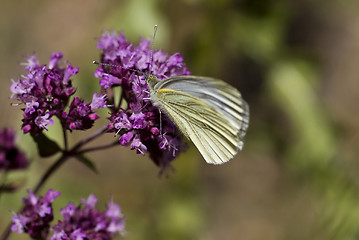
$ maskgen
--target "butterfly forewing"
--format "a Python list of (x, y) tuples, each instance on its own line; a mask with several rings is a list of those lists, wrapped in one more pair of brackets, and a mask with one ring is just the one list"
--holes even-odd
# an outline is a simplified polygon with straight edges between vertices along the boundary
[(185, 93), (167, 89), (160, 89), (154, 97), (160, 107), (176, 124), (184, 135), (192, 141), (199, 150), (208, 163), (217, 164), (224, 163), (233, 157), (238, 152), (238, 144), (240, 141), (236, 128), (229, 123), (225, 116), (207, 103), (195, 97)]
[(175, 76), (157, 82), (153, 86), (155, 92), (161, 89), (169, 89), (188, 94), (208, 103), (211, 106), (215, 108), (220, 112), (225, 115), (229, 123), (237, 129), (239, 137), (243, 138), (248, 127), (249, 119), (249, 108), (247, 103), (242, 98), (238, 90), (221, 80), (208, 77), (192, 76)]

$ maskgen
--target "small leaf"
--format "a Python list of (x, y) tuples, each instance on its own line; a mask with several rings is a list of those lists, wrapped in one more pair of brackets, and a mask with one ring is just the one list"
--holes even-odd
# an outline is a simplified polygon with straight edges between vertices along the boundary
[(96, 173), (98, 173), (97, 167), (96, 166), (93, 162), (92, 160), (91, 160), (87, 157), (83, 155), (77, 155), (76, 158), (87, 167), (91, 170)]
[(36, 136), (32, 134), (33, 135), (31, 135), (35, 142), (36, 142), (39, 154), (42, 157), (49, 157), (55, 154), (61, 150), (57, 143), (54, 141), (48, 138), (45, 134), (41, 133), (40, 134)]

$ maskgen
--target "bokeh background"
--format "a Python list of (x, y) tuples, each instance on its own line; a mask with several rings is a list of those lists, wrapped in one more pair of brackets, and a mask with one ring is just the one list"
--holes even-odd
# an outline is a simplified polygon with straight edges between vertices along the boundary
[[(122, 147), (94, 153), (92, 157), (100, 172), (96, 175), (75, 160), (69, 162), (53, 175), (42, 191), (52, 188), (63, 192), (53, 206), (58, 210), (71, 201), (76, 203), (94, 192), (100, 199), (99, 205), (102, 209), (110, 197), (120, 204), (126, 217), (128, 240), (153, 239), (201, 239), (205, 240), (226, 239), (256, 240), (263, 239), (359, 239), (359, 133), (359, 82), (359, 2), (354, 0), (339, 1), (283, 0), (131, 0), (35, 1), (1, 1), (0, 14), (0, 126), (11, 126), (19, 131), (18, 142), (32, 160), (31, 169), (7, 177), (22, 186), (17, 193), (2, 195), (0, 199), (0, 231), (6, 226), (12, 215), (8, 209), (17, 210), (26, 189), (33, 186), (55, 158), (39, 159), (31, 139), (20, 132), (21, 114), (19, 107), (10, 106), (10, 80), (24, 73), (18, 63), (24, 61), (21, 56), (36, 53), (42, 63), (46, 63), (53, 51), (62, 51), (65, 59), (81, 69), (74, 79), (79, 95), (90, 101), (93, 92), (99, 89), (97, 80), (92, 75), (96, 67), (91, 62), (98, 59), (99, 52), (96, 48), (96, 38), (105, 30), (122, 30), (130, 41), (138, 43), (140, 36), (151, 37), (156, 23), (159, 27), (154, 46), (170, 53), (180, 52), (192, 73), (224, 79), (239, 89), (251, 107), (251, 118), (244, 149), (229, 163), (219, 166), (207, 165), (194, 147), (174, 161), (173, 168), (159, 178), (159, 170), (148, 158)], [(73, 144), (89, 133), (75, 132), (70, 140)], [(58, 141), (59, 129), (55, 126), (48, 132), (50, 137)], [(113, 141), (113, 135), (109, 134), (99, 141)], [(12, 234), (11, 239), (28, 239), (24, 236)], [(104, 116), (95, 127), (107, 123)]]

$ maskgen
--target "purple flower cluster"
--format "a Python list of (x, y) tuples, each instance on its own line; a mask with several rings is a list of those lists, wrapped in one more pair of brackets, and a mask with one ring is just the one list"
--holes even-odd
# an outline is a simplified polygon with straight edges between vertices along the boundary
[(95, 240), (95, 239), (108, 240), (112, 239), (116, 234), (125, 235), (125, 226), (124, 217), (119, 206), (111, 201), (107, 206), (105, 212), (101, 212), (96, 209), (97, 199), (94, 195), (90, 195), (87, 200), (83, 199), (81, 204), (77, 208), (74, 204), (70, 203), (64, 208), (60, 210), (64, 220), (60, 222), (52, 228), (55, 232), (50, 240), (84, 239)]
[(36, 56), (31, 56), (27, 57), (27, 63), (23, 63), (28, 74), (23, 76), (15, 83), (14, 79), (10, 89), (12, 92), (12, 98), (16, 99), (25, 105), (22, 123), (22, 129), (24, 133), (31, 133), (36, 135), (42, 132), (43, 129), (48, 130), (48, 125), (53, 125), (53, 116), (57, 116), (65, 129), (72, 130), (82, 130), (90, 128), (98, 117), (92, 110), (89, 104), (78, 98), (74, 99), (71, 104), (69, 113), (64, 111), (68, 103), (71, 96), (75, 93), (76, 89), (72, 86), (71, 77), (78, 73), (78, 67), (74, 68), (69, 62), (65, 68), (59, 66), (59, 63), (63, 56), (62, 53), (52, 53), (48, 66), (40, 64)]
[(146, 83), (146, 74), (152, 74), (161, 79), (163, 79), (171, 76), (186, 75), (190, 74), (183, 62), (183, 57), (177, 53), (170, 56), (159, 50), (152, 51), (150, 48), (150, 41), (142, 39), (137, 47), (127, 41), (122, 33), (118, 35), (114, 32), (105, 32), (98, 42), (97, 48), (104, 51), (100, 61), (114, 66), (104, 65), (100, 65), (94, 75), (101, 80), (99, 82), (103, 90), (109, 92), (108, 96), (112, 95), (112, 89), (117, 86), (121, 86), (122, 90), (122, 97), (127, 103), (127, 109), (121, 108), (120, 104), (114, 103), (114, 100), (109, 98), (114, 104), (112, 110), (109, 127), (112, 131), (120, 135), (119, 140), (121, 145), (125, 146), (129, 145), (140, 154), (144, 154), (147, 151), (154, 162), (162, 167), (166, 167), (185, 146), (181, 139), (182, 138), (173, 122), (164, 114), (160, 115), (158, 108), (153, 105), (150, 100), (149, 89)]
[(75, 97), (71, 103), (69, 113), (63, 112), (61, 118), (63, 125), (66, 129), (75, 130), (75, 129), (79, 130), (83, 130), (91, 128), (95, 120), (99, 118), (97, 114), (92, 112), (92, 110), (90, 104), (81, 99), (77, 97)]
[[(81, 204), (76, 207), (73, 203), (69, 203), (65, 208), (61, 209), (61, 213), (63, 220), (58, 222), (58, 224), (52, 227), (53, 233), (50, 239), (55, 240), (81, 239), (98, 240), (96, 239), (108, 240), (112, 239), (115, 235), (120, 234), (122, 237), (125, 233), (125, 226), (124, 217), (119, 206), (111, 201), (107, 204), (105, 212), (101, 212), (95, 208), (97, 203), (97, 199), (94, 195), (90, 195), (87, 200), (83, 199)], [(14, 213), (12, 220), (13, 224), (11, 230), (20, 233), (24, 232), (29, 234), (34, 239), (47, 239), (49, 234), (50, 224), (53, 219), (53, 214), (52, 203), (61, 193), (50, 189), (45, 195), (38, 198), (28, 189), (29, 198), (23, 198), (24, 205), (24, 210), (20, 213)]]
[(0, 171), (5, 171), (12, 170), (23, 169), (28, 167), (28, 161), (24, 153), (22, 152), (16, 147), (15, 142), (15, 133), (13, 129), (9, 128), (5, 128), (0, 131)]
[(60, 194), (60, 192), (56, 192), (50, 189), (45, 195), (38, 198), (28, 189), (29, 198), (23, 197), (24, 206), (24, 210), (20, 213), (16, 213), (12, 218), (12, 222), (14, 223), (11, 228), (12, 231), (17, 231), (18, 234), (24, 232), (29, 234), (32, 238), (37, 239), (46, 239), (49, 233), (50, 223), (53, 219), (52, 203)]

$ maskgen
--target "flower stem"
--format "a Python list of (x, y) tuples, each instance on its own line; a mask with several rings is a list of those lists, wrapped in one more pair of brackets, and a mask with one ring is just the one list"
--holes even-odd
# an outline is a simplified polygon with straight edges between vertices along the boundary
[(32, 192), (36, 195), (47, 180), (64, 162), (72, 156), (65, 154), (63, 154), (51, 167), (47, 170), (38, 183)]
[(5, 188), (7, 179), (7, 174), (9, 174), (5, 171), (2, 175), (1, 173), (0, 188), (1, 192), (0, 193), (0, 200), (1, 198), (1, 197), (3, 194), (4, 189), (2, 188)]
[[(88, 143), (93, 140), (97, 137), (103, 134), (107, 131), (107, 125), (105, 125), (92, 134), (88, 136), (81, 141), (72, 148), (69, 152), (69, 153), (76, 153), (77, 155), (77, 150), (87, 143)], [(75, 154), (71, 154), (73, 155)]]
[(64, 143), (64, 147), (65, 151), (68, 151), (68, 142), (67, 133), (65, 128), (63, 128), (63, 133)]
[(3, 233), (2, 237), (1, 235), (1, 240), (6, 240), (9, 236), (11, 234), (11, 230), (12, 222), (10, 222)]
[(78, 154), (81, 154), (93, 151), (101, 150), (105, 149), (110, 148), (119, 144), (119, 142), (117, 139), (116, 141), (109, 143), (94, 147), (92, 147), (78, 151)]

